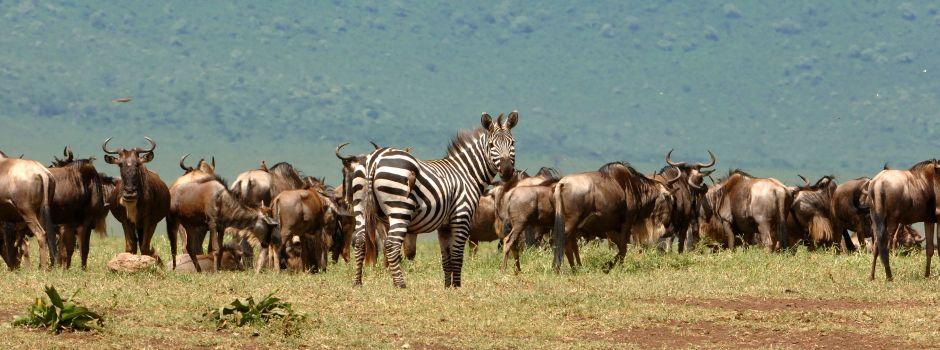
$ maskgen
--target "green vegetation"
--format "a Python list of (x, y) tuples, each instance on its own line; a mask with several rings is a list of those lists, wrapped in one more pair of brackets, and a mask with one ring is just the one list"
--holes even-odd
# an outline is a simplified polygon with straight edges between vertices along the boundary
[[(102, 331), (55, 336), (18, 327), (0, 327), (0, 348), (106, 347), (111, 348), (300, 348), (431, 348), (619, 348), (707, 347), (726, 348), (757, 347), (743, 343), (748, 339), (775, 348), (825, 345), (829, 348), (928, 348), (940, 341), (936, 311), (940, 278), (922, 279), (924, 254), (891, 257), (897, 273), (895, 282), (867, 281), (870, 254), (839, 254), (832, 251), (808, 252), (801, 249), (792, 254), (769, 254), (760, 249), (740, 249), (735, 252), (699, 252), (683, 255), (630, 250), (623, 265), (604, 275), (600, 268), (615, 254), (605, 243), (588, 243), (581, 252), (585, 267), (573, 274), (566, 266), (558, 277), (551, 270), (551, 255), (549, 251), (527, 250), (522, 257), (522, 274), (499, 273), (500, 256), (493, 244), (483, 244), (477, 256), (467, 258), (463, 289), (443, 289), (438, 243), (420, 240), (417, 260), (404, 264), (409, 289), (396, 290), (384, 268), (366, 268), (363, 288), (352, 288), (353, 266), (341, 262), (318, 275), (279, 273), (228, 272), (201, 275), (160, 271), (143, 274), (116, 274), (107, 272), (105, 262), (124, 247), (122, 238), (110, 237), (104, 240), (94, 239), (87, 273), (78, 269), (42, 271), (33, 268), (0, 274), (0, 313), (10, 320), (45, 283), (67, 290), (80, 290), (83, 304), (108, 315), (107, 326)], [(295, 313), (308, 315), (304, 321), (282, 326), (277, 320), (265, 327), (232, 327), (218, 330), (215, 323), (209, 322), (199, 313), (247, 295), (266, 295), (272, 290), (291, 303)], [(155, 240), (156, 248), (165, 255), (167, 244), (162, 236)]]
[[(631, 1), (558, 3), (527, 1), (435, 3), (287, 1), (264, 5), (249, 1), (218, 3), (185, 1), (117, 4), (101, 1), (68, 1), (41, 4), (29, 1), (0, 2), (0, 107), (0, 149), (46, 161), (69, 142), (80, 155), (97, 154), (103, 138), (116, 135), (116, 144), (143, 145), (142, 135), (150, 135), (160, 143), (154, 167), (169, 181), (177, 174), (176, 161), (182, 154), (217, 155), (222, 173), (229, 176), (257, 165), (259, 159), (292, 161), (307, 172), (336, 182), (338, 171), (331, 147), (352, 140), (354, 150), (367, 151), (369, 139), (385, 145), (414, 146), (421, 157), (438, 157), (457, 129), (476, 126), (481, 111), (496, 113), (519, 109), (522, 118), (517, 132), (520, 168), (556, 165), (565, 173), (595, 168), (610, 160), (629, 160), (647, 171), (660, 168), (665, 151), (676, 147), (676, 159), (705, 160), (705, 148), (717, 152), (720, 168), (739, 167), (794, 183), (796, 171), (811, 177), (835, 172), (841, 179), (875, 173), (885, 161), (897, 168), (937, 156), (940, 79), (940, 47), (933, 45), (940, 22), (940, 5), (929, 1), (783, 2), (723, 1)], [(111, 98), (133, 96), (129, 104), (111, 103)]]
[(242, 327), (247, 325), (254, 326), (263, 326), (273, 320), (281, 320), (289, 322), (296, 322), (303, 321), (304, 315), (295, 314), (290, 303), (281, 301), (279, 298), (273, 296), (272, 292), (257, 302), (251, 297), (237, 299), (226, 305), (209, 311), (204, 315), (220, 329), (231, 327)]
[(48, 285), (45, 289), (46, 298), (37, 297), (35, 301), (27, 310), (27, 314), (16, 318), (13, 322), (13, 326), (20, 326), (38, 328), (45, 328), (54, 333), (59, 333), (63, 331), (81, 331), (100, 330), (104, 321), (102, 316), (84, 307), (77, 304), (73, 301), (74, 295), (67, 299), (63, 299), (55, 288)]

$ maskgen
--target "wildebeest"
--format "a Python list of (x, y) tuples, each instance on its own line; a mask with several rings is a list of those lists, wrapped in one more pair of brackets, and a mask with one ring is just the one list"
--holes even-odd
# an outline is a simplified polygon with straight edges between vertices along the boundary
[[(55, 265), (55, 259), (58, 255), (51, 209), (56, 188), (52, 173), (40, 163), (32, 160), (9, 158), (4, 154), (0, 153), (0, 222), (23, 222), (37, 239), (40, 253), (40, 267), (44, 267), (48, 264)], [(18, 260), (17, 245), (8, 243), (17, 241), (16, 230), (4, 230), (4, 239), (6, 250), (4, 254), (10, 270), (15, 269)]]
[[(156, 144), (151, 138), (145, 138), (152, 146), (148, 149), (135, 148), (111, 150), (107, 147), (111, 137), (102, 144), (102, 149), (105, 154), (104, 158), (107, 163), (116, 165), (120, 168), (121, 181), (117, 182), (109, 201), (111, 213), (123, 225), (125, 240), (125, 252), (136, 254), (150, 255), (156, 257), (151, 242), (157, 224), (166, 217), (169, 211), (170, 197), (168, 188), (158, 175), (144, 165), (153, 160)], [(176, 257), (176, 245), (175, 236), (170, 236), (170, 242), (172, 259)]]
[(235, 196), (243, 203), (251, 207), (258, 207), (262, 202), (267, 203), (271, 203), (275, 197), (283, 191), (299, 189), (304, 188), (304, 181), (301, 175), (290, 163), (282, 162), (276, 164), (269, 168), (262, 160), (261, 165), (258, 169), (250, 170), (238, 175), (236, 179), (231, 185), (230, 189)]
[[(865, 247), (870, 251), (874, 250), (873, 245), (869, 245), (868, 240), (872, 239), (871, 222), (869, 215), (870, 201), (865, 193), (870, 178), (862, 177), (839, 184), (832, 196), (832, 207), (834, 218), (843, 229), (851, 230), (855, 233), (859, 246)], [(909, 225), (899, 225), (899, 230), (890, 235), (889, 248), (900, 247), (906, 251), (920, 247), (924, 238)]]
[(77, 239), (80, 251), (82, 269), (86, 269), (92, 230), (102, 233), (106, 232), (106, 223), (107, 211), (101, 177), (93, 164), (94, 158), (76, 160), (70, 146), (63, 150), (64, 159), (56, 158), (50, 170), (56, 183), (55, 193), (51, 207), (53, 223), (59, 226), (62, 248), (59, 253), (60, 264), (66, 268), (70, 266)]
[[(274, 261), (280, 261), (279, 251), (286, 248), (295, 237), (300, 237), (300, 253), (303, 269), (307, 271), (315, 272), (326, 269), (328, 244), (332, 232), (328, 232), (328, 225), (332, 218), (332, 213), (326, 197), (313, 187), (308, 187), (304, 189), (283, 191), (275, 198), (272, 204), (273, 220), (278, 223), (280, 230), (280, 242), (271, 242), (279, 248), (274, 251)], [(263, 262), (270, 252), (263, 250), (260, 255)]]
[(715, 170), (703, 170), (715, 166), (717, 159), (709, 149), (708, 153), (710, 158), (710, 163), (702, 163), (690, 164), (686, 162), (676, 162), (671, 159), (672, 149), (666, 155), (667, 166), (663, 167), (656, 175), (662, 181), (679, 176), (681, 180), (672, 183), (670, 190), (674, 194), (675, 204), (672, 217), (669, 222), (667, 235), (678, 240), (678, 249), (680, 253), (690, 249), (698, 239), (698, 217), (697, 202), (701, 201), (706, 189), (702, 187), (704, 177), (709, 175)]
[[(345, 217), (340, 219), (344, 232), (344, 241), (346, 245), (352, 245), (352, 236), (355, 230), (356, 222), (353, 214), (353, 207), (356, 203), (353, 198), (354, 193), (362, 189), (361, 185), (355, 186), (352, 182), (354, 178), (361, 178), (365, 176), (365, 170), (364, 166), (366, 159), (365, 155), (356, 155), (344, 156), (340, 154), (341, 149), (350, 143), (347, 142), (337, 146), (335, 150), (335, 155), (342, 163), (342, 172), (343, 182), (341, 186), (343, 201), (345, 204)], [(363, 264), (367, 265), (371, 265), (376, 263), (378, 259), (378, 251), (385, 249), (379, 243), (385, 235), (385, 222), (377, 228), (377, 237), (366, 236), (364, 244), (364, 257)], [(406, 248), (406, 256), (414, 256), (413, 252)], [(349, 246), (344, 249), (344, 256), (348, 256)]]
[(855, 249), (847, 230), (842, 226), (840, 221), (835, 219), (832, 200), (838, 185), (832, 175), (824, 176), (815, 183), (811, 185), (803, 175), (797, 175), (803, 180), (804, 185), (796, 187), (790, 210), (791, 217), (805, 244), (812, 249), (822, 246), (830, 246), (838, 244), (843, 251), (850, 251)]
[(938, 207), (937, 194), (939, 177), (937, 177), (938, 161), (932, 158), (916, 164), (907, 170), (895, 170), (887, 169), (880, 172), (868, 183), (867, 197), (870, 201), (870, 216), (875, 248), (869, 278), (874, 281), (875, 268), (879, 257), (883, 263), (887, 280), (893, 280), (888, 253), (888, 243), (892, 234), (898, 231), (898, 226), (924, 221), (926, 246), (926, 259), (924, 276), (929, 278), (931, 261), (934, 251), (934, 238)]
[[(177, 272), (198, 272), (202, 271), (209, 272), (215, 272), (215, 258), (214, 254), (199, 254), (197, 257), (200, 271), (197, 271), (196, 267), (190, 255), (186, 254), (182, 254), (173, 262), (167, 262), (166, 267), (172, 269)], [(243, 270), (243, 265), (241, 260), (243, 254), (239, 246), (232, 244), (226, 244), (222, 246), (223, 255), (222, 262), (220, 266), (221, 271), (238, 271)]]
[[(184, 242), (184, 249), (188, 254), (189, 244), (188, 235), (193, 234), (198, 236), (193, 238), (198, 242), (196, 254), (203, 254), (202, 244), (208, 231), (208, 226), (194, 225), (188, 228), (198, 231), (190, 231), (184, 226), (180, 226), (180, 210), (192, 210), (191, 204), (198, 206), (206, 203), (183, 203), (183, 201), (193, 200), (197, 198), (209, 198), (211, 194), (205, 197), (191, 196), (183, 199), (184, 192), (191, 191), (204, 191), (206, 187), (215, 188), (214, 184), (204, 185), (210, 180), (215, 179), (224, 185), (224, 181), (215, 172), (215, 161), (208, 163), (202, 158), (195, 167), (186, 166), (185, 161), (189, 154), (180, 159), (179, 166), (185, 173), (175, 180), (169, 188), (171, 201), (170, 214), (166, 217), (168, 233), (174, 234)], [(214, 244), (210, 242), (210, 248)]]
[(626, 162), (612, 162), (603, 166), (597, 171), (572, 174), (565, 176), (556, 184), (553, 195), (555, 210), (553, 229), (553, 236), (555, 251), (553, 266), (559, 272), (563, 252), (566, 256), (570, 265), (575, 268), (579, 259), (577, 240), (578, 236), (597, 235), (605, 235), (618, 249), (616, 256), (604, 269), (608, 270), (621, 261), (625, 255), (627, 246), (631, 239), (640, 243), (649, 243), (651, 239), (659, 239), (664, 233), (666, 224), (670, 217), (674, 198), (666, 187), (680, 178), (671, 179), (666, 183), (659, 182), (640, 173)]
[(515, 269), (517, 273), (521, 270), (519, 258), (519, 237), (525, 232), (530, 232), (534, 242), (536, 236), (540, 238), (551, 230), (555, 217), (555, 211), (553, 201), (553, 184), (560, 180), (556, 175), (544, 181), (536, 182), (529, 181), (532, 185), (521, 185), (525, 180), (514, 181), (510, 180), (504, 184), (505, 188), (497, 207), (498, 222), (503, 225), (501, 236), (504, 250), (501, 270), (504, 270), (511, 252), (515, 262)]
[(727, 248), (734, 249), (736, 235), (743, 236), (746, 243), (758, 239), (769, 251), (787, 247), (789, 238), (786, 223), (789, 208), (792, 202), (792, 195), (789, 188), (779, 181), (771, 178), (756, 178), (740, 170), (734, 170), (709, 189), (700, 205), (700, 220), (700, 230), (718, 229), (718, 237)]

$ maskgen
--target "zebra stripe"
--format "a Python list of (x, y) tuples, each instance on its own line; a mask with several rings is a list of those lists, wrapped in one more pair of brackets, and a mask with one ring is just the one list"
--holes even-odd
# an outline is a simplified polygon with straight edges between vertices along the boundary
[(406, 235), (438, 231), (441, 248), (445, 287), (460, 287), (464, 246), (468, 237), (471, 218), (482, 193), (497, 175), (507, 178), (514, 172), (515, 144), (511, 131), (518, 121), (518, 112), (512, 112), (504, 123), (502, 113), (495, 123), (485, 112), (481, 120), (482, 127), (470, 132), (461, 132), (452, 142), (444, 159), (425, 161), (419, 160), (406, 151), (392, 148), (380, 148), (365, 157), (365, 163), (352, 174), (353, 208), (356, 224), (353, 241), (356, 259), (355, 285), (361, 285), (366, 236), (374, 237), (379, 220), (387, 220), (389, 228), (385, 242), (385, 254), (395, 286), (404, 288), (406, 284), (400, 265), (402, 244)]

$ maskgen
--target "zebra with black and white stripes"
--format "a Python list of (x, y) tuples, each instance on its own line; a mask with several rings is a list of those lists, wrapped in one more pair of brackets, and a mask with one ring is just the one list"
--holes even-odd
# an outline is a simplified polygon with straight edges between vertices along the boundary
[(361, 172), (356, 172), (352, 178), (353, 204), (356, 225), (353, 241), (356, 263), (355, 285), (361, 285), (366, 237), (375, 237), (376, 226), (382, 224), (379, 220), (387, 220), (388, 230), (385, 242), (385, 254), (395, 287), (406, 287), (404, 276), (400, 266), (402, 244), (407, 233), (418, 234), (437, 230), (441, 249), (445, 287), (460, 287), (464, 248), (468, 236), (472, 216), (481, 195), (497, 174), (505, 180), (514, 174), (515, 142), (511, 129), (518, 123), (518, 113), (514, 111), (504, 120), (502, 113), (495, 122), (485, 112), (481, 119), (482, 127), (472, 131), (462, 131), (453, 140), (444, 159), (421, 161), (402, 149), (380, 148), (368, 155)]

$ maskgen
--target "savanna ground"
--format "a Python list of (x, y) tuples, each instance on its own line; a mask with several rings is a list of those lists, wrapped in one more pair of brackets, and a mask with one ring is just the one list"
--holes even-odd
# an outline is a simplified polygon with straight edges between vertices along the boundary
[[(938, 280), (922, 278), (923, 254), (893, 258), (897, 281), (891, 283), (866, 281), (870, 255), (798, 251), (792, 254), (768, 254), (755, 248), (721, 253), (663, 254), (651, 251), (631, 251), (624, 264), (605, 275), (600, 268), (614, 253), (606, 244), (589, 244), (583, 251), (585, 267), (573, 274), (567, 267), (559, 277), (551, 271), (548, 251), (526, 250), (520, 275), (498, 272), (499, 258), (494, 244), (485, 244), (477, 256), (467, 258), (463, 289), (443, 289), (436, 241), (421, 240), (417, 261), (405, 264), (409, 289), (396, 290), (384, 269), (368, 268), (363, 288), (352, 288), (353, 266), (340, 262), (324, 274), (312, 275), (241, 272), (198, 275), (158, 271), (133, 275), (109, 273), (105, 262), (123, 247), (121, 237), (94, 239), (89, 271), (38, 271), (32, 267), (16, 272), (0, 272), (0, 348), (286, 348), (601, 348), (932, 348), (940, 338)], [(79, 290), (76, 300), (106, 315), (106, 329), (102, 332), (50, 334), (42, 330), (15, 329), (7, 322), (23, 311), (48, 283), (69, 295)], [(217, 330), (201, 316), (209, 307), (218, 307), (238, 297), (261, 296), (273, 291), (308, 317), (300, 324), (274, 323), (266, 327)], [(166, 242), (162, 237), (155, 243), (166, 259)]]

